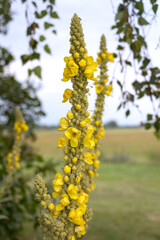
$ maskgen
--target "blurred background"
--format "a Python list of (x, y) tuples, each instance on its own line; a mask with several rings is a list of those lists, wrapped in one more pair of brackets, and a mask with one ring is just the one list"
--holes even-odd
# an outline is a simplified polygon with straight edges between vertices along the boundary
[[(96, 181), (96, 190), (91, 194), (90, 202), (93, 207), (94, 215), (85, 238), (89, 240), (136, 240), (155, 240), (160, 239), (159, 223), (160, 224), (159, 206), (160, 192), (159, 184), (160, 180), (160, 145), (159, 141), (160, 135), (160, 99), (159, 36), (159, 2), (155, 0), (147, 1), (115, 0), (105, 1), (87, 0), (75, 1), (71, 0), (65, 1), (43, 0), (39, 1), (19, 0), (14, 1), (8, 0), (0, 0), (0, 7), (0, 141), (0, 187), (7, 175), (6, 166), (6, 156), (11, 151), (15, 137), (13, 129), (15, 118), (14, 108), (18, 106), (22, 112), (26, 122), (29, 126), (29, 131), (23, 144), (21, 157), (22, 167), (16, 174), (11, 184), (7, 189), (5, 195), (0, 201), (0, 239), (11, 240), (29, 240), (42, 239), (37, 223), (37, 204), (33, 197), (33, 179), (36, 173), (40, 173), (45, 178), (48, 188), (52, 191), (52, 181), (56, 171), (63, 167), (63, 152), (57, 149), (57, 139), (62, 134), (58, 132), (59, 119), (65, 116), (70, 108), (70, 103), (62, 103), (63, 93), (66, 88), (71, 88), (71, 82), (61, 82), (64, 66), (64, 57), (69, 55), (70, 44), (69, 40), (70, 22), (74, 13), (78, 14), (82, 23), (88, 55), (92, 55), (96, 60), (102, 33), (106, 36), (108, 52), (114, 53), (115, 62), (108, 64), (109, 81), (113, 88), (112, 96), (106, 97), (103, 121), (106, 133), (100, 144), (101, 160), (99, 171), (99, 176)], [(93, 114), (96, 95), (93, 83), (89, 82), (90, 93), (89, 97), (89, 113)]]

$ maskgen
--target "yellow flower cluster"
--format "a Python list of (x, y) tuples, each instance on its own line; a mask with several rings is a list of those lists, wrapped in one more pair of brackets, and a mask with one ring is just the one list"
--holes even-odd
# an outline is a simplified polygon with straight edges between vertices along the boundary
[(98, 65), (102, 63), (101, 62), (105, 59), (107, 59), (108, 62), (114, 62), (114, 58), (113, 54), (106, 51), (105, 53), (103, 50), (99, 53), (98, 54), (97, 61)]
[[(90, 221), (92, 213), (91, 208), (87, 206), (91, 186), (87, 179), (91, 173), (90, 171), (86, 177), (85, 170), (88, 166), (95, 164), (99, 164), (92, 161), (96, 158), (95, 154), (89, 151), (94, 149), (96, 143), (93, 135), (95, 130), (89, 117), (87, 95), (89, 90), (87, 87), (88, 81), (87, 79), (96, 81), (97, 80), (94, 76), (94, 72), (97, 71), (97, 63), (93, 61), (93, 57), (87, 55), (87, 51), (85, 47), (84, 37), (79, 17), (75, 14), (72, 19), (70, 31), (71, 35), (70, 41), (71, 45), (70, 52), (71, 56), (63, 58), (66, 64), (63, 74), (63, 77), (62, 81), (67, 81), (71, 79), (73, 90), (69, 89), (65, 89), (63, 96), (63, 103), (69, 101), (72, 105), (70, 110), (65, 117), (61, 117), (59, 131), (64, 131), (64, 136), (58, 138), (58, 143), (57, 148), (64, 148), (64, 159), (65, 163), (63, 169), (63, 174), (57, 173), (53, 182), (53, 191), (52, 196), (56, 203), (54, 209), (50, 202), (46, 203), (43, 196), (40, 196), (41, 189), (38, 194), (37, 200), (41, 202), (42, 207), (49, 209), (51, 213), (51, 217), (42, 213), (40, 214), (39, 221), (42, 228), (46, 234), (48, 236), (52, 239), (59, 240), (74, 240), (78, 237), (80, 237), (86, 233), (87, 222)], [(37, 180), (35, 183), (35, 190), (38, 191), (40, 185)], [(48, 230), (46, 233), (46, 221), (48, 224)]]
[(106, 46), (106, 40), (104, 35), (102, 35), (100, 45), (100, 53), (98, 53), (97, 63), (98, 63), (100, 70), (100, 74), (99, 79), (96, 83), (95, 85), (97, 95), (97, 99), (96, 100), (94, 114), (92, 117), (92, 125), (94, 126), (95, 130), (93, 136), (94, 134), (95, 142), (95, 156), (93, 165), (90, 166), (89, 170), (89, 174), (91, 178), (92, 178), (99, 175), (96, 172), (98, 168), (100, 163), (98, 159), (100, 155), (100, 152), (98, 151), (99, 145), (99, 140), (103, 137), (105, 133), (104, 128), (102, 123), (102, 119), (104, 108), (104, 106), (105, 94), (109, 96), (110, 95), (113, 88), (109, 83), (107, 86), (108, 81), (107, 68), (107, 63), (110, 62), (114, 62), (114, 58), (112, 53), (108, 53)]
[(16, 168), (20, 168), (19, 160), (20, 160), (21, 142), (22, 142), (23, 134), (28, 131), (28, 127), (24, 120), (24, 119), (19, 109), (16, 109), (16, 121), (14, 125), (14, 129), (16, 132), (15, 140), (12, 151), (7, 155), (7, 170), (10, 171), (14, 170)]

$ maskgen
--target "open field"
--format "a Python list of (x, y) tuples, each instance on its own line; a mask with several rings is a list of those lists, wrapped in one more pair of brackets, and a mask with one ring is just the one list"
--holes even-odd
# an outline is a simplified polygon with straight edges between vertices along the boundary
[[(84, 240), (160, 240), (160, 157), (160, 143), (154, 137), (151, 131), (148, 132), (141, 129), (122, 129), (118, 130), (109, 130), (101, 143), (102, 159), (99, 171), (100, 175), (98, 179), (96, 179), (96, 189), (91, 195), (90, 203), (93, 207), (94, 215), (90, 226), (88, 232), (84, 238)], [(57, 139), (60, 134), (56, 131), (38, 131), (37, 134), (38, 138), (35, 147), (46, 157), (51, 157), (57, 160), (62, 164), (63, 155), (62, 151), (56, 149)], [(34, 238), (26, 238), (27, 240)]]

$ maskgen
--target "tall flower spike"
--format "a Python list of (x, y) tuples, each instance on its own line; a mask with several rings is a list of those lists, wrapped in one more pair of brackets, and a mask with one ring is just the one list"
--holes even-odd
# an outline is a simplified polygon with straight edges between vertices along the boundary
[(14, 125), (14, 129), (16, 132), (15, 141), (11, 152), (8, 154), (7, 159), (7, 169), (8, 171), (12, 171), (16, 168), (20, 168), (19, 159), (20, 161), (20, 156), (21, 146), (23, 139), (24, 133), (28, 131), (28, 127), (25, 121), (21, 112), (17, 107), (15, 111), (16, 115), (16, 121)]
[(27, 124), (26, 124), (22, 114), (19, 109), (16, 108), (15, 112), (16, 118), (16, 120), (14, 125), (14, 129), (16, 132), (14, 144), (10, 153), (8, 153), (7, 158), (7, 166), (6, 166), (8, 174), (4, 180), (0, 189), (0, 199), (4, 196), (6, 188), (9, 186), (13, 179), (13, 175), (16, 169), (20, 168), (19, 160), (20, 160), (21, 145), (23, 140), (24, 133), (28, 131), (28, 127)]
[[(67, 114), (67, 118), (63, 117), (61, 118), (59, 131), (64, 131), (64, 137), (59, 137), (57, 148), (64, 148), (65, 157), (64, 155), (65, 164), (63, 168), (63, 174), (57, 173), (53, 182), (53, 187), (54, 191), (51, 196), (56, 200), (57, 204), (51, 213), (51, 219), (44, 207), (44, 206), (48, 206), (42, 198), (43, 211), (40, 215), (39, 222), (46, 235), (49, 239), (60, 240), (74, 240), (78, 237), (80, 237), (86, 233), (87, 222), (91, 219), (92, 213), (91, 208), (86, 205), (89, 197), (88, 193), (84, 191), (82, 179), (85, 180), (84, 172), (86, 164), (84, 160), (84, 152), (86, 148), (93, 149), (95, 144), (94, 142), (93, 135), (94, 130), (90, 123), (89, 114), (87, 110), (88, 106), (87, 98), (87, 94), (89, 90), (87, 87), (88, 82), (87, 78), (91, 80), (96, 80), (94, 77), (94, 72), (96, 71), (97, 63), (93, 61), (92, 56), (88, 57), (86, 48), (85, 47), (84, 37), (79, 17), (75, 13), (71, 21), (70, 34), (71, 36), (70, 41), (71, 45), (70, 50), (71, 56), (63, 58), (66, 65), (63, 74), (62, 82), (68, 81), (71, 79), (73, 90), (69, 89), (66, 89), (63, 95), (63, 103), (65, 103), (68, 99), (72, 106), (70, 110)], [(46, 226), (46, 222), (48, 222), (48, 229)], [(39, 185), (43, 185), (42, 181)]]
[[(102, 121), (102, 119), (104, 108), (105, 95), (111, 95), (112, 87), (109, 83), (108, 85), (107, 64), (109, 62), (113, 62), (114, 60), (113, 54), (108, 52), (106, 46), (106, 39), (104, 35), (102, 35), (100, 43), (100, 53), (98, 53), (98, 56), (97, 61), (99, 66), (100, 72), (99, 81), (96, 82), (96, 89), (97, 97), (95, 105), (94, 115), (92, 117), (92, 123), (95, 128), (94, 135), (96, 144), (95, 145), (95, 156), (93, 166), (89, 173), (91, 178), (94, 177), (99, 166), (99, 162), (98, 157), (100, 156), (100, 152), (98, 151), (99, 145), (99, 140), (103, 137), (105, 133)], [(94, 189), (94, 185), (93, 183), (93, 187)]]

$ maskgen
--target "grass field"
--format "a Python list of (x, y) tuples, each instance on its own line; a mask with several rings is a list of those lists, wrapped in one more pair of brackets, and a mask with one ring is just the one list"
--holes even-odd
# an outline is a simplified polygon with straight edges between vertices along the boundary
[[(86, 240), (160, 240), (160, 143), (154, 137), (152, 131), (145, 131), (141, 129), (122, 129), (118, 130), (111, 130), (107, 132), (101, 143), (101, 150), (102, 152), (101, 163), (99, 171), (100, 175), (96, 182), (96, 190), (91, 194), (90, 203), (93, 207), (94, 215), (87, 234), (84, 238)], [(61, 150), (56, 150), (57, 139), (61, 134), (56, 131), (38, 131), (37, 134), (38, 137), (34, 147), (47, 158), (51, 157), (56, 160), (62, 165), (63, 154)]]

